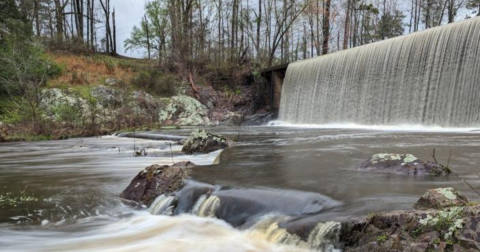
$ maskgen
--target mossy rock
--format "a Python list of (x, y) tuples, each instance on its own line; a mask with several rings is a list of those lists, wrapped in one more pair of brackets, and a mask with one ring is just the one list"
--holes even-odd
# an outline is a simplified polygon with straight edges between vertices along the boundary
[(172, 97), (166, 107), (159, 112), (159, 119), (162, 123), (167, 121), (172, 122), (172, 124), (183, 126), (208, 126), (212, 124), (208, 116), (208, 111), (207, 107), (194, 98), (187, 96), (181, 95)]
[(207, 153), (226, 148), (232, 145), (233, 142), (227, 138), (222, 136), (212, 134), (204, 130), (197, 130), (192, 132), (188, 138), (183, 144), (182, 152), (186, 154), (203, 153)]

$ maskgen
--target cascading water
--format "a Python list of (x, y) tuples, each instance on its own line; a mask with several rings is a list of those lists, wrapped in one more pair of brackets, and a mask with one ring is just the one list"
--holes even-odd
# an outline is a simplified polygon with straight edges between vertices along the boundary
[[(198, 216), (221, 219), (232, 225), (244, 230), (253, 237), (271, 242), (295, 246), (299, 248), (312, 249), (323, 252), (338, 251), (334, 248), (338, 245), (341, 226), (339, 222), (313, 220), (302, 221), (302, 216), (313, 216), (325, 209), (329, 209), (340, 204), (340, 203), (320, 194), (282, 190), (252, 189), (223, 189), (219, 186), (215, 189), (211, 185), (191, 181), (175, 195), (159, 195), (151, 205), (148, 211), (154, 215), (161, 215), (190, 214)], [(199, 196), (199, 192), (205, 192)]]
[(279, 120), (291, 123), (305, 124), (355, 123), (370, 125), (418, 124), (448, 127), (472, 127), (480, 126), (480, 65), (480, 17), (468, 20), (350, 49), (311, 59), (290, 64), (285, 77), (279, 115)]

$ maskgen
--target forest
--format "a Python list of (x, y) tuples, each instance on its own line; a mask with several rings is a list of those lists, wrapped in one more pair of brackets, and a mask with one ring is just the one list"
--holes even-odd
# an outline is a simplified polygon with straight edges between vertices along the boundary
[(254, 63), (264, 67), (318, 56), (438, 26), (480, 14), (480, 0), (372, 0), (209, 0), (159, 0), (149, 1), (145, 6), (145, 15), (141, 23), (134, 28), (129, 39), (125, 41), (116, 41), (116, 20), (128, 17), (115, 17), (114, 0), (4, 0), (0, 20), (4, 34), (18, 28), (11, 20), (17, 20), (25, 24), (27, 31), (46, 42), (60, 46), (64, 43), (74, 43), (92, 51), (117, 55), (117, 43), (124, 43), (129, 50), (141, 49), (146, 51), (145, 57), (158, 60), (160, 65), (165, 64), (176, 67), (213, 62), (232, 62), (238, 64)]

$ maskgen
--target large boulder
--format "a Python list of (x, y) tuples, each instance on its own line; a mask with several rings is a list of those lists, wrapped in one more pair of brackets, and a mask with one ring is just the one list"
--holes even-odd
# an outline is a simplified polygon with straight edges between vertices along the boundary
[(57, 88), (48, 89), (42, 90), (40, 107), (44, 113), (44, 116), (50, 120), (62, 122), (67, 121), (81, 121), (86, 118), (90, 115), (91, 107), (87, 100), (82, 97), (76, 92), (72, 90), (62, 90)]
[(208, 117), (208, 111), (207, 107), (194, 98), (187, 96), (181, 95), (179, 96), (175, 96), (171, 98), (167, 106), (159, 112), (159, 118), (160, 122), (164, 122), (168, 121), (174, 124), (182, 126), (207, 126), (211, 125), (210, 119)]
[(115, 108), (119, 107), (123, 104), (124, 100), (123, 97), (120, 92), (113, 88), (102, 85), (100, 85), (93, 88), (92, 88), (91, 92), (91, 96), (96, 99), (96, 100), (102, 107), (107, 108)]
[(186, 179), (188, 176), (188, 169), (192, 168), (196, 165), (188, 161), (186, 162), (182, 162), (176, 163), (170, 166), (166, 165), (161, 165), (155, 164), (147, 167), (137, 175), (120, 195), (121, 198), (132, 204), (149, 205), (160, 195), (174, 192), (182, 188), (185, 184)]
[(379, 153), (381, 154), (374, 154), (370, 159), (366, 161), (357, 168), (364, 170), (376, 172), (383, 172), (400, 173), (420, 175), (439, 175), (451, 173), (450, 172), (449, 168), (435, 162), (429, 161), (423, 161), (419, 159), (411, 154)]
[(187, 138), (183, 144), (182, 152), (186, 154), (201, 153), (207, 153), (221, 149), (227, 148), (232, 145), (232, 141), (222, 136), (212, 134), (204, 130), (197, 130), (192, 132), (190, 136)]

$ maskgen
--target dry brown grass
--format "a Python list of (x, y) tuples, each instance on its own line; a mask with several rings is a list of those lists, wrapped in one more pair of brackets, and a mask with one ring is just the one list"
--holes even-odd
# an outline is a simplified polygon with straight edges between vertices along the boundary
[(123, 59), (119, 59), (107, 56), (89, 56), (68, 54), (50, 53), (51, 59), (64, 68), (63, 75), (49, 81), (49, 86), (54, 87), (65, 85), (77, 85), (100, 84), (107, 78), (113, 78), (126, 81), (130, 80), (135, 74), (134, 70), (127, 65), (130, 63), (120, 64), (120, 62), (134, 62), (133, 60)]

